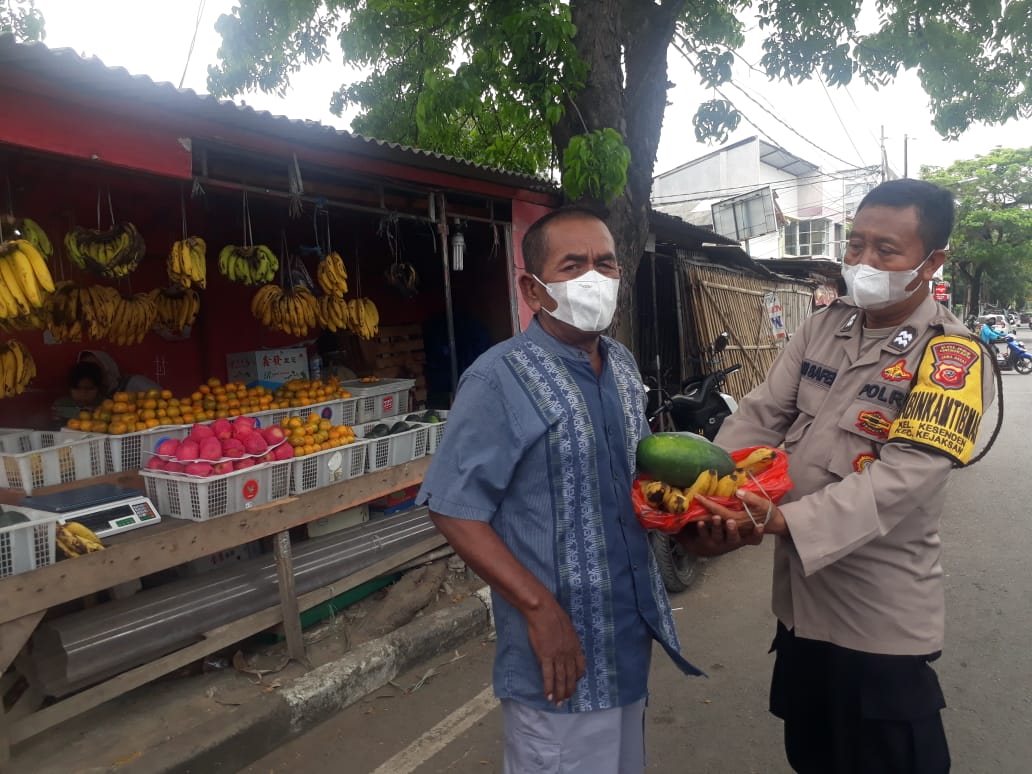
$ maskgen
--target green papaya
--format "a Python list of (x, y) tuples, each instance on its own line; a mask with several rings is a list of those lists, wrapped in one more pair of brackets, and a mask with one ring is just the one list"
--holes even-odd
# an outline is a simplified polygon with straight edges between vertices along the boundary
[(407, 423), (403, 421), (399, 421), (394, 424), (389, 430), (388, 435), (393, 435), (408, 431), (408, 430), (412, 429)]
[(693, 484), (701, 472), (712, 469), (721, 477), (730, 474), (736, 468), (733, 460), (726, 451), (699, 435), (692, 433), (655, 433), (641, 440), (637, 448), (637, 466), (640, 471), (655, 479), (676, 487), (687, 487)]
[(376, 438), (382, 438), (387, 436), (391, 430), (385, 423), (379, 423), (370, 429), (365, 436), (367, 439)]
[(435, 410), (429, 410), (423, 415), (422, 422), (434, 424), (438, 423), (442, 420)]

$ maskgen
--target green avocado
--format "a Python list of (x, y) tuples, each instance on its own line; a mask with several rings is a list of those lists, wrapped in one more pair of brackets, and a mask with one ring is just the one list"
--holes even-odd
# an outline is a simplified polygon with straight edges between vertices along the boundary
[(642, 439), (637, 448), (637, 466), (639, 470), (655, 479), (676, 487), (686, 487), (692, 485), (703, 470), (715, 469), (720, 477), (729, 474), (736, 468), (733, 460), (726, 451), (699, 435), (692, 433), (657, 433)]
[(0, 528), (12, 526), (30, 521), (28, 517), (22, 513), (15, 511), (5, 510), (0, 513)]

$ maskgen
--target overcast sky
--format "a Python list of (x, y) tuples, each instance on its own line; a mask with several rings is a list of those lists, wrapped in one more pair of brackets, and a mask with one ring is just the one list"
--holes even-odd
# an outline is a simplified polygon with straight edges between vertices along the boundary
[[(909, 171), (913, 177), (921, 164), (945, 165), (954, 160), (986, 153), (995, 146), (1024, 147), (1032, 144), (1032, 121), (1026, 120), (997, 127), (973, 127), (957, 142), (942, 141), (930, 123), (927, 101), (915, 74), (905, 73), (890, 87), (877, 91), (857, 83), (847, 89), (825, 89), (818, 80), (792, 86), (770, 82), (739, 62), (734, 77), (752, 95), (799, 133), (792, 133), (731, 87), (724, 90), (748, 118), (784, 148), (831, 171), (850, 165), (872, 165), (880, 163), (878, 136), (884, 124), (889, 162), (902, 172), (904, 135), (909, 135)], [(35, 0), (46, 19), (47, 44), (99, 57), (104, 63), (178, 85), (183, 74), (200, 3), (193, 0)], [(672, 54), (669, 79), (678, 85), (670, 91), (656, 170), (657, 174), (710, 151), (715, 147), (694, 143), (691, 118), (699, 101), (710, 97), (677, 54)], [(311, 67), (294, 76), (290, 93), (283, 99), (263, 94), (248, 94), (239, 99), (256, 108), (295, 118), (312, 119), (347, 130), (349, 120), (335, 117), (328, 111), (330, 96), (344, 79), (344, 69), (336, 60)], [(234, 6), (234, 0), (205, 0), (195, 45), (183, 86), (205, 93), (207, 65), (215, 62), (220, 39), (214, 28), (215, 20)], [(745, 120), (731, 141), (760, 133)], [(755, 63), (759, 55), (756, 44), (743, 50), (745, 60)], [(832, 158), (802, 138), (810, 139), (839, 159)]]

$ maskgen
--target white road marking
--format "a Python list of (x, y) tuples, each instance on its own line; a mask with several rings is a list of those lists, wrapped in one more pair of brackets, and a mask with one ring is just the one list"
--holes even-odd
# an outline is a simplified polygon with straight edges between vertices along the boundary
[(453, 712), (421, 736), (406, 748), (398, 753), (374, 770), (371, 774), (410, 774), (447, 746), (499, 705), (499, 701), (494, 696), (492, 687), (488, 687), (474, 698)]

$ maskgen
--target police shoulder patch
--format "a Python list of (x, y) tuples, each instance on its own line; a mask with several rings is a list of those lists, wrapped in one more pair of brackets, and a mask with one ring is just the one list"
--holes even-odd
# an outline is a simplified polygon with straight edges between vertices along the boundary
[(915, 383), (900, 413), (893, 423), (888, 435), (889, 442), (906, 442), (936, 451), (949, 457), (957, 464), (965, 464), (972, 458), (983, 411), (982, 392), (983, 361), (978, 345), (965, 336), (936, 336), (929, 343), (919, 364)]

